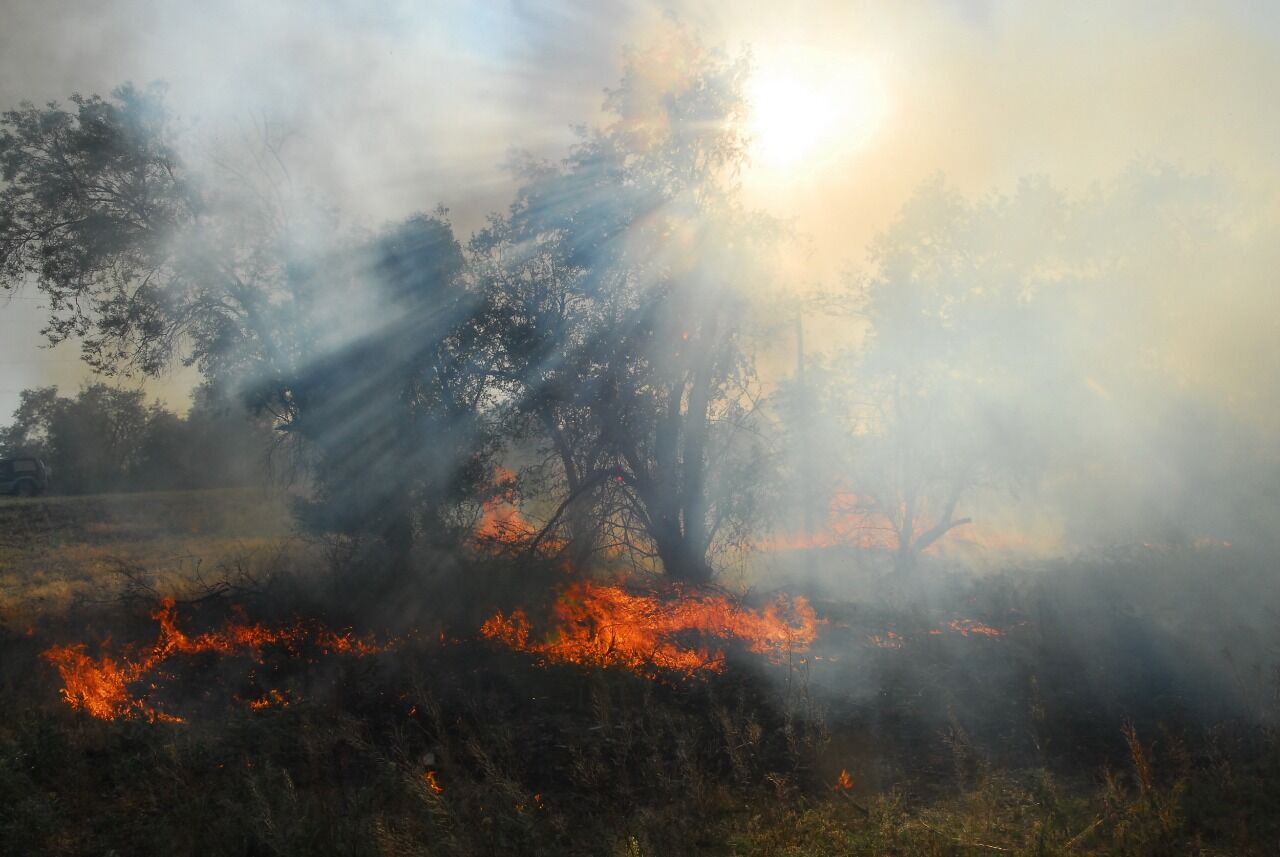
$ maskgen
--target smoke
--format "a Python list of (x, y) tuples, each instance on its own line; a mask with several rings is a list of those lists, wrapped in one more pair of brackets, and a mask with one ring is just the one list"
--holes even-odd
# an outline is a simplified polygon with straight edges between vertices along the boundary
[[(1275, 15), (1247, 3), (1210, 22), (1184, 7), (1112, 10), (1110, 4), (1044, 17), (998, 3), (905, 4), (896, 11), (829, 4), (806, 14), (692, 3), (680, 12), (712, 42), (755, 42), (759, 75), (785, 40), (812, 50), (862, 50), (881, 66), (890, 120), (865, 147), (769, 184), (748, 168), (742, 178), (752, 205), (791, 219), (797, 235), (777, 280), (748, 292), (764, 322), (753, 333), (779, 455), (769, 495), (768, 519), (789, 545), (842, 550), (871, 545), (871, 566), (983, 565), (1119, 549), (1203, 551), (1207, 575), (1226, 554), (1255, 563), (1272, 555), (1280, 520), (1280, 365), (1274, 346), (1280, 298), (1272, 279), (1280, 261), (1274, 107), (1267, 100), (1280, 68), (1259, 34), (1275, 31)], [(662, 22), (657, 10), (626, 2), (542, 6), (396, 3), (371, 12), (358, 4), (177, 4), (132, 2), (95, 12), (12, 3), (3, 40), (5, 104), (107, 90), (123, 81), (164, 80), (183, 129), (183, 157), (218, 192), (211, 202), (240, 233), (271, 234), (264, 218), (289, 222), (289, 246), (272, 257), (289, 271), (258, 273), (305, 286), (271, 293), (271, 306), (306, 321), (265, 350), (246, 374), (264, 388), (288, 372), (320, 402), (310, 436), (322, 450), (399, 437), (397, 355), (413, 352), (413, 321), (452, 317), (435, 303), (414, 303), (388, 325), (384, 312), (401, 280), (451, 285), (466, 278), (465, 240), (525, 188), (513, 213), (537, 222), (511, 244), (524, 253), (569, 219), (579, 230), (569, 255), (636, 253), (660, 212), (608, 185), (614, 161), (559, 163), (581, 139), (572, 126), (599, 124), (605, 88), (621, 77), (628, 44), (643, 44)], [(457, 266), (446, 272), (387, 271), (386, 260), (406, 251), (374, 238), (387, 222), (440, 230), (425, 256), (447, 246)], [(703, 229), (651, 256), (653, 269), (685, 262), (703, 285), (728, 275), (709, 248), (734, 247), (733, 230)], [(35, 351), (8, 343), (1, 387), (11, 400), (31, 376), (12, 369)], [(364, 481), (389, 486), (407, 460), (390, 441)], [(31, 291), (5, 309), (5, 324), (39, 325)], [(792, 319), (805, 325), (806, 378), (796, 376)], [(835, 566), (821, 575), (829, 592), (862, 595)], [(1276, 594), (1250, 571), (1242, 598), (1265, 602)], [(640, 77), (660, 83), (678, 72), (651, 56)], [(611, 217), (638, 213), (636, 234), (617, 237)], [(69, 365), (47, 364), (41, 381), (65, 381)], [(449, 210), (428, 221), (405, 219), (440, 204)], [(665, 104), (663, 92), (641, 92), (648, 104)], [(1194, 614), (1190, 587), (1180, 614)], [(536, 369), (553, 375), (555, 354)]]
[[(614, 26), (646, 17), (625, 4), (592, 4), (590, 8), (544, 7), (535, 15), (516, 6), (479, 10), (471, 4), (388, 4), (373, 13), (348, 3), (261, 5), (130, 2), (90, 10), (76, 3), (49, 5), (5, 2), (0, 103), (7, 109), (24, 100), (65, 102), (71, 92), (106, 94), (124, 81), (166, 83), (169, 102), (185, 129), (183, 155), (193, 167), (206, 171), (213, 162), (237, 158), (261, 142), (265, 125), (286, 148), (290, 184), (341, 211), (346, 223), (370, 227), (444, 204), (465, 233), (481, 225), (486, 214), (508, 204), (515, 185), (507, 163), (513, 147), (557, 158), (574, 139), (571, 126), (592, 119), (599, 111), (602, 89), (620, 72), (622, 43), (636, 34), (634, 26)], [(41, 302), (30, 292), (5, 305), (6, 353), (0, 381), (0, 413), (12, 412), (20, 389), (52, 383), (74, 388), (84, 372), (70, 352), (42, 353), (38, 333), (44, 318)], [(172, 407), (183, 408), (195, 376), (180, 371), (156, 389)]]
[[(169, 82), (171, 102), (196, 128), (201, 147), (224, 147), (252, 136), (264, 118), (290, 132), (289, 163), (296, 184), (317, 190), (346, 216), (372, 225), (444, 203), (464, 236), (507, 203), (516, 185), (505, 165), (511, 147), (556, 159), (573, 140), (570, 126), (597, 118), (603, 89), (619, 77), (626, 45), (642, 44), (658, 24), (662, 10), (634, 3), (500, 5), (478, 9), (472, 4), (382, 4), (376, 13), (345, 3), (259, 5), (131, 2), (90, 10), (79, 4), (36, 4), (7, 0), (0, 104), (65, 98), (70, 91), (105, 92), (125, 80)], [(811, 241), (793, 269), (795, 283), (833, 282), (844, 264), (862, 262), (863, 249), (927, 177), (940, 169), (967, 195), (1008, 187), (1027, 172), (1048, 175), (1074, 193), (1117, 175), (1134, 157), (1152, 155), (1200, 171), (1229, 171), (1253, 193), (1264, 217), (1276, 179), (1270, 144), (1275, 134), (1275, 111), (1266, 99), (1278, 72), (1265, 44), (1277, 21), (1263, 5), (1236, 2), (1210, 20), (1191, 4), (1126, 9), (1103, 3), (1027, 10), (1002, 3), (818, 4), (799, 14), (758, 4), (668, 4), (713, 42), (752, 45), (763, 73), (774, 54), (803, 49), (873, 57), (882, 68), (893, 118), (869, 148), (841, 159), (818, 175), (797, 174), (783, 187), (748, 187), (773, 212), (792, 217)], [(36, 338), (27, 336), (20, 369), (8, 366), (0, 412), (11, 412), (18, 388), (54, 381), (74, 387), (75, 361), (35, 351)], [(5, 310), (22, 336), (40, 315), (25, 299)], [(180, 379), (166, 398), (181, 407), (189, 377)]]
[[(680, 11), (715, 39), (756, 40), (763, 59), (785, 38), (820, 49), (842, 38), (862, 50), (899, 48), (886, 73), (897, 113), (928, 119), (921, 101), (948, 102), (937, 86), (951, 68), (974, 93), (1011, 69), (1056, 70), (1050, 93), (1013, 85), (1013, 115), (1002, 120), (991, 114), (1000, 92), (982, 93), (962, 144), (968, 150), (1013, 128), (1023, 139), (1002, 142), (999, 169), (944, 149), (891, 151), (905, 136), (927, 137), (921, 126), (900, 120), (865, 158), (897, 169), (861, 171), (882, 212), (874, 230), (846, 199), (864, 195), (840, 185), (824, 195), (754, 190), (763, 201), (796, 213), (811, 252), (792, 278), (840, 294), (832, 266), (866, 262), (873, 234), (902, 235), (913, 218), (946, 220), (935, 202), (917, 195), (924, 173), (942, 168), (969, 212), (949, 229), (957, 252), (999, 257), (999, 270), (970, 271), (973, 281), (992, 275), (1022, 282), (1027, 300), (1019, 315), (970, 318), (957, 336), (1003, 344), (987, 358), (1017, 387), (987, 394), (988, 430), (1037, 439), (1034, 509), (1053, 504), (1060, 537), (1073, 541), (1167, 538), (1246, 540), (1269, 531), (1268, 480), (1277, 467), (1264, 439), (1280, 424), (1279, 367), (1269, 349), (1277, 301), (1267, 279), (1276, 262), (1274, 180), (1255, 154), (1275, 111), (1253, 110), (1253, 122), (1197, 123), (1173, 134), (1163, 107), (1137, 100), (1182, 54), (1189, 32), (1234, 45), (1240, 59), (1218, 58), (1198, 85), (1160, 84), (1184, 111), (1207, 107), (1216, 92), (1243, 106), (1243, 74), (1272, 75), (1275, 65), (1254, 63), (1255, 32), (1275, 24), (1262, 10), (1244, 5), (1210, 23), (1183, 9), (1065, 16), (1053, 26), (996, 3), (884, 11), (815, 8), (803, 20), (745, 7), (736, 15), (693, 4)], [(288, 164), (273, 178), (337, 210), (348, 225), (371, 227), (443, 203), (463, 237), (511, 198), (517, 180), (506, 167), (512, 148), (556, 159), (574, 142), (571, 126), (599, 116), (602, 89), (618, 76), (627, 43), (643, 42), (661, 16), (628, 3), (542, 8), (396, 4), (371, 12), (345, 3), (210, 6), (135, 2), (91, 12), (70, 3), (58, 11), (15, 2), (6, 12), (4, 101), (62, 99), (69, 91), (103, 91), (124, 80), (163, 80), (187, 132), (187, 158), (200, 169), (234, 160), (266, 134), (276, 137)], [(1090, 147), (1070, 153), (1055, 142), (1033, 158), (1040, 117), (1065, 105), (1082, 110)], [(1069, 53), (1085, 36), (1106, 32), (1101, 60), (1115, 74), (1115, 92), (1087, 95), (1092, 77)], [(811, 317), (810, 348), (838, 362), (854, 349), (850, 332), (863, 326), (824, 319)], [(15, 343), (8, 356), (7, 400), (43, 357)], [(6, 308), (6, 323), (25, 330), (41, 315), (29, 293)], [(1010, 171), (1029, 167), (1050, 177), (1019, 186)], [(1118, 166), (1148, 153), (1192, 165), (1166, 168), (1164, 160)], [(1145, 72), (1123, 53), (1136, 44), (1152, 62)], [(74, 364), (48, 362), (48, 380), (63, 380)], [(328, 309), (334, 319), (360, 313), (345, 301)], [(1030, 50), (1048, 50), (1049, 61), (1029, 61)], [(891, 192), (874, 173), (897, 175)], [(1212, 126), (1213, 146), (1194, 139)], [(1010, 470), (1013, 462), (991, 460), (994, 470)], [(1016, 425), (1007, 412), (1017, 396)]]
[[(1250, 194), (1220, 176), (1192, 175), (1161, 165), (1137, 164), (1086, 194), (1072, 195), (1036, 178), (1003, 192), (968, 199), (939, 181), (925, 185), (875, 247), (873, 270), (850, 284), (871, 332), (869, 344), (834, 354), (849, 371), (847, 395), (864, 401), (846, 412), (872, 436), (882, 433), (914, 448), (927, 471), (986, 489), (1010, 488), (1008, 502), (1036, 514), (1052, 508), (1066, 545), (1208, 540), (1256, 543), (1274, 530), (1277, 511), (1271, 487), (1280, 462), (1264, 440), (1277, 429), (1276, 364), (1264, 329), (1275, 310), (1275, 294), (1265, 284), (1274, 256), (1275, 232)], [(898, 411), (884, 417), (885, 401), (866, 389), (893, 381)]]

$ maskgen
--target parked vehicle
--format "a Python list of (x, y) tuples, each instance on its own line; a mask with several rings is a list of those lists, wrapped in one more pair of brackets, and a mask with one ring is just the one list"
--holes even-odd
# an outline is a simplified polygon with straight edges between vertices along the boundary
[(11, 494), (24, 497), (33, 497), (44, 493), (48, 486), (49, 471), (42, 460), (31, 457), (17, 457), (8, 459), (0, 459), (0, 494)]

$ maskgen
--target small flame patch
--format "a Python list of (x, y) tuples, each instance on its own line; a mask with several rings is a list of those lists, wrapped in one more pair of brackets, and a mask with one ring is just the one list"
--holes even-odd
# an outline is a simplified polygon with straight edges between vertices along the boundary
[[(97, 719), (141, 718), (153, 722), (182, 722), (181, 718), (160, 711), (146, 701), (145, 696), (134, 696), (128, 687), (149, 676), (162, 664), (174, 655), (212, 652), (224, 655), (244, 655), (261, 662), (263, 646), (276, 646), (296, 655), (305, 650), (326, 655), (337, 654), (364, 656), (387, 650), (392, 646), (357, 637), (350, 631), (339, 633), (312, 622), (300, 622), (275, 629), (240, 621), (231, 621), (221, 629), (194, 636), (189, 635), (177, 627), (176, 601), (166, 596), (151, 616), (160, 624), (160, 634), (154, 645), (139, 656), (121, 655), (118, 659), (105, 651), (95, 658), (89, 655), (85, 643), (53, 646), (43, 652), (42, 657), (56, 667), (63, 681), (61, 696), (71, 708), (84, 711)], [(266, 696), (248, 703), (254, 709), (286, 706), (289, 700), (277, 690), (271, 690)]]
[(658, 670), (679, 672), (688, 675), (723, 669), (724, 652), (710, 641), (736, 639), (744, 642), (750, 651), (780, 661), (790, 653), (806, 651), (815, 639), (819, 621), (806, 599), (780, 596), (759, 611), (740, 606), (728, 594), (674, 589), (669, 597), (634, 593), (618, 587), (581, 581), (566, 589), (554, 606), (555, 628), (541, 640), (532, 639), (532, 626), (523, 610), (495, 614), (481, 627), (481, 634), (517, 650), (541, 654), (550, 661), (622, 667), (653, 677)]

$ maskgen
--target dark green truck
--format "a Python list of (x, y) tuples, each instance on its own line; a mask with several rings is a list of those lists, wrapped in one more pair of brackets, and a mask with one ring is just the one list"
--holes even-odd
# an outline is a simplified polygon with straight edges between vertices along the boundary
[(0, 460), (0, 494), (11, 494), (24, 497), (30, 497), (42, 494), (48, 487), (48, 469), (40, 459), (29, 457), (17, 457)]

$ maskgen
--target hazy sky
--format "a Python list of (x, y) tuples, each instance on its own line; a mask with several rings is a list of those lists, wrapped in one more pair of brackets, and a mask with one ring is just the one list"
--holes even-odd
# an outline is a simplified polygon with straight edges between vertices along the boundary
[[(1009, 187), (1021, 175), (1042, 174), (1071, 191), (1109, 180), (1137, 159), (1165, 160), (1190, 171), (1222, 173), (1249, 190), (1259, 218), (1280, 219), (1280, 106), (1280, 3), (1258, 2), (845, 2), (516, 2), (149, 2), (82, 3), (57, 0), (0, 0), (0, 105), (65, 98), (72, 92), (104, 92), (124, 81), (168, 81), (171, 103), (206, 146), (244, 136), (264, 115), (295, 130), (290, 152), (297, 180), (320, 189), (353, 218), (371, 224), (442, 203), (452, 208), (463, 233), (475, 227), (486, 210), (504, 207), (512, 190), (504, 163), (513, 146), (556, 157), (573, 139), (570, 126), (597, 117), (603, 89), (617, 81), (627, 44), (641, 44), (668, 10), (729, 50), (751, 45), (762, 84), (775, 83), (772, 134), (782, 125), (830, 125), (796, 163), (763, 162), (744, 178), (754, 201), (795, 222), (806, 236), (804, 278), (831, 284), (924, 179), (940, 172), (969, 194)], [(73, 346), (40, 350), (38, 296), (32, 290), (0, 307), (0, 420), (13, 409), (19, 389), (53, 381), (73, 387), (83, 375)]]

